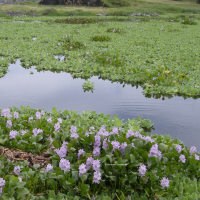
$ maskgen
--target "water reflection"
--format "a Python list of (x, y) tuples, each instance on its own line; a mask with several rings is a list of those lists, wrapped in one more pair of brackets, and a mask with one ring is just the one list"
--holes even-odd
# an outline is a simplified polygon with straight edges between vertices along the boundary
[[(95, 83), (95, 89), (93, 93), (83, 91), (82, 85), (86, 80), (78, 79), (73, 79), (70, 74), (66, 73), (38, 72), (33, 67), (29, 69), (25, 69), (20, 66), (19, 60), (16, 64), (11, 64), (9, 68), (10, 71), (4, 77), (0, 79), (0, 108), (5, 108), (14, 106), (18, 107), (21, 105), (28, 105), (34, 108), (43, 108), (46, 110), (51, 111), (52, 107), (57, 107), (58, 110), (76, 110), (80, 113), (86, 110), (95, 111), (98, 113), (110, 114), (111, 117), (117, 114), (122, 119), (134, 118), (142, 115), (146, 119), (150, 119), (156, 124), (153, 133), (162, 134), (168, 134), (183, 141), (189, 147), (193, 145), (197, 146), (197, 149), (200, 150), (200, 146), (198, 141), (200, 137), (199, 130), (200, 99), (195, 100), (190, 98), (184, 100), (183, 97), (175, 97), (171, 99), (166, 98), (164, 101), (162, 99), (146, 98), (142, 93), (142, 87), (137, 88), (127, 85), (123, 88), (121, 84), (117, 83), (112, 83), (107, 80), (101, 80), (97, 77), (93, 77), (89, 80)], [(34, 74), (30, 75), (31, 70)]]

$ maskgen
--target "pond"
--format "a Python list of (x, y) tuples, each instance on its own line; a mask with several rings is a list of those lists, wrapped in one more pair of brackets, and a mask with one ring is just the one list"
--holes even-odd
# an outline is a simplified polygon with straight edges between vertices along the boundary
[[(0, 79), (0, 108), (5, 108), (14, 106), (19, 107), (21, 105), (25, 106), (29, 105), (33, 108), (43, 108), (48, 111), (52, 111), (52, 107), (56, 107), (59, 110), (76, 110), (80, 113), (87, 110), (99, 113), (110, 114), (111, 117), (118, 115), (120, 119), (131, 119), (142, 115), (145, 119), (149, 119), (155, 124), (155, 128), (152, 132), (160, 135), (162, 134), (166, 134), (183, 141), (189, 148), (194, 145), (200, 151), (200, 146), (199, 142), (200, 136), (199, 125), (200, 103), (200, 99), (195, 100), (191, 98), (185, 99), (182, 97), (175, 97), (171, 99), (165, 98), (166, 100), (150, 98), (146, 98), (142, 93), (142, 87), (136, 88), (126, 84), (124, 88), (121, 84), (102, 80), (97, 77), (93, 77), (89, 80), (95, 84), (95, 88), (94, 92), (84, 92), (81, 85), (86, 81), (82, 79), (73, 79), (69, 73), (62, 72), (60, 73), (55, 73), (47, 71), (43, 72), (39, 72), (33, 67), (30, 69), (24, 69), (20, 64), (19, 59), (16, 63), (9, 66), (9, 72), (4, 77)], [(33, 75), (29, 73), (33, 71)]]

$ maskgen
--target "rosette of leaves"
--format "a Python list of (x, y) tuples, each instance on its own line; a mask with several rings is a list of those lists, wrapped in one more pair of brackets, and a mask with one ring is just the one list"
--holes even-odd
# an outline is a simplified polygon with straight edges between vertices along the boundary
[(91, 91), (93, 94), (94, 86), (94, 82), (90, 82), (88, 79), (86, 83), (85, 81), (82, 86), (82, 88), (84, 89), (84, 93), (86, 91)]

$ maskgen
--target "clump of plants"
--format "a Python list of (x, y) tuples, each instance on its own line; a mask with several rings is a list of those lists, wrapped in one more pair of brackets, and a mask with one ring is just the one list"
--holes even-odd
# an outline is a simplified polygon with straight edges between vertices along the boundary
[(114, 53), (108, 53), (105, 52), (101, 53), (95, 53), (92, 55), (92, 59), (96, 62), (100, 64), (102, 66), (106, 66), (111, 65), (116, 67), (120, 67), (124, 65), (125, 63), (125, 58), (124, 58), (120, 56), (118, 55), (120, 54)]
[(91, 37), (91, 40), (97, 42), (106, 42), (111, 41), (111, 37), (108, 36), (99, 35)]
[[(149, 122), (143, 123), (142, 117), (135, 120), (129, 120), (125, 123), (116, 116), (110, 119), (109, 115), (98, 114), (87, 111), (79, 114), (75, 111), (70, 111), (66, 110), (62, 112), (53, 108), (51, 113), (44, 111), (21, 106), (21, 110), (15, 107), (0, 110), (0, 144), (6, 147), (18, 149), (23, 149), (28, 152), (33, 153), (41, 152), (50, 147), (48, 154), (51, 156), (49, 163), (45, 168), (40, 168), (40, 164), (36, 164), (31, 167), (26, 159), (20, 162), (12, 162), (4, 156), (0, 156), (1, 163), (0, 168), (1, 177), (0, 180), (0, 193), (2, 199), (45, 199), (50, 197), (54, 199), (58, 199), (57, 195), (62, 198), (75, 199), (128, 199), (174, 199), (177, 197), (191, 195), (195, 192), (199, 193), (199, 182), (195, 181), (200, 177), (200, 166), (199, 155), (195, 147), (187, 148), (182, 142), (167, 135), (150, 135), (143, 130), (140, 125), (151, 127)], [(36, 194), (42, 194), (43, 198), (36, 198)]]
[(84, 24), (97, 23), (98, 21), (98, 20), (90, 18), (80, 18), (70, 17), (66, 19), (57, 19), (56, 18), (55, 23), (59, 23), (74, 24)]
[(182, 20), (181, 24), (188, 25), (197, 25), (197, 22), (191, 19), (185, 19), (183, 20)]
[(90, 82), (88, 79), (87, 81), (83, 83), (82, 87), (84, 90), (84, 92), (89, 91), (91, 91), (93, 94), (94, 86), (94, 82)]
[(82, 42), (76, 41), (72, 42), (65, 42), (62, 47), (63, 47), (63, 49), (71, 51), (70, 50), (80, 49), (85, 48), (85, 46)]
[(122, 33), (124, 31), (121, 29), (115, 28), (117, 29), (113, 28), (109, 28), (108, 27), (107, 32), (120, 33)]

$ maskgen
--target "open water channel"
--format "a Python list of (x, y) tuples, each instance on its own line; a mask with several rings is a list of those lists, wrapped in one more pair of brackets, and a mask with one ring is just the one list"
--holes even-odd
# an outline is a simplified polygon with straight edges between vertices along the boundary
[[(150, 119), (155, 125), (155, 129), (151, 133), (162, 134), (166, 134), (179, 139), (185, 143), (189, 148), (194, 145), (200, 152), (200, 99), (195, 100), (191, 98), (185, 99), (182, 97), (175, 97), (171, 99), (165, 98), (166, 100), (150, 98), (146, 98), (142, 93), (142, 87), (137, 88), (127, 85), (123, 88), (121, 84), (102, 80), (97, 77), (93, 77), (89, 80), (95, 84), (95, 88), (94, 92), (84, 92), (81, 85), (86, 81), (82, 79), (73, 79), (70, 74), (64, 72), (60, 73), (55, 73), (47, 71), (43, 72), (39, 72), (33, 67), (30, 69), (25, 69), (20, 65), (20, 61), (15, 62), (17, 63), (9, 65), (9, 72), (4, 77), (0, 79), (0, 109), (14, 106), (19, 107), (21, 105), (25, 106), (29, 105), (33, 108), (43, 108), (47, 111), (51, 111), (53, 106), (60, 110), (76, 110), (80, 113), (87, 110), (99, 113), (110, 114), (111, 117), (118, 115), (120, 119), (131, 119), (142, 115), (146, 119)], [(34, 74), (30, 74), (31, 70)]]

